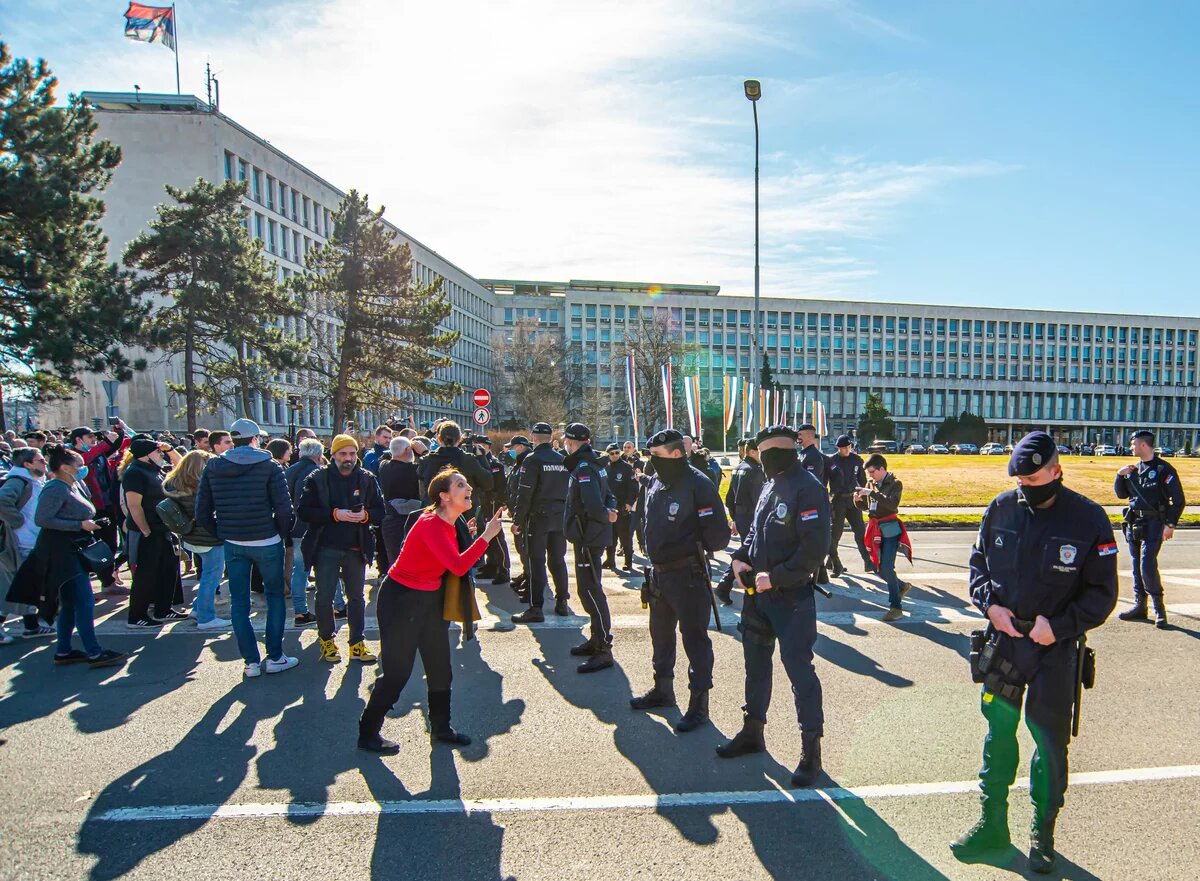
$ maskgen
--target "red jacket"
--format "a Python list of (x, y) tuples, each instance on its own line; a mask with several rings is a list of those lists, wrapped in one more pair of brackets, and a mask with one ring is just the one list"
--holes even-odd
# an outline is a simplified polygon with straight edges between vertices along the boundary
[(902, 530), (899, 537), (900, 543), (900, 550), (904, 553), (911, 565), (912, 561), (912, 547), (910, 538), (904, 525), (896, 514), (877, 518), (870, 518), (866, 530), (865, 539), (872, 561), (877, 568), (879, 564), (879, 553), (882, 536), (879, 526), (879, 522), (898, 521)]
[[(89, 470), (85, 482), (95, 506), (99, 510), (108, 506), (108, 490), (112, 474), (109, 468), (108, 456), (119, 448), (124, 437), (124, 430), (118, 425), (116, 431), (118, 436), (115, 441), (110, 441), (102, 434), (97, 434), (97, 443), (84, 453), (78, 450)], [(103, 479), (100, 477), (103, 470)]]
[(422, 513), (405, 538), (400, 554), (387, 573), (392, 580), (416, 590), (434, 591), (440, 588), (442, 576), (448, 571), (460, 576), (465, 575), (486, 551), (488, 543), (483, 537), (478, 538), (463, 552), (459, 553), (455, 525), (447, 522), (433, 511)]

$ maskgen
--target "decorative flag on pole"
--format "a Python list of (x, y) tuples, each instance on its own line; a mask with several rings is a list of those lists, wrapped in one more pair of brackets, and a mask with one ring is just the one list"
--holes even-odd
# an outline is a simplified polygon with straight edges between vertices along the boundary
[(684, 379), (685, 400), (688, 414), (691, 435), (698, 445), (702, 445), (702, 435), (699, 376), (691, 376)]
[(631, 414), (635, 445), (640, 446), (642, 442), (639, 423), (635, 365), (634, 355), (630, 352), (626, 359), (626, 388)]
[(823, 438), (828, 432), (825, 407), (820, 401), (814, 401), (813, 408), (813, 423), (815, 427), (817, 436)]
[[(767, 390), (759, 388), (759, 407), (758, 412), (760, 415), (760, 420), (765, 423), (767, 420), (769, 415), (767, 407)], [(763, 425), (764, 428), (769, 426)]]
[(754, 386), (752, 382), (747, 379), (742, 388), (742, 409), (743, 435), (749, 435), (753, 423), (752, 414), (754, 395)]
[(661, 367), (661, 376), (663, 392), (663, 398), (666, 414), (666, 428), (673, 428), (672, 411), (673, 411), (672, 390), (673, 385), (672, 380), (672, 370), (669, 358)]
[(723, 407), (723, 421), (724, 431), (727, 436), (732, 425), (736, 409), (738, 390), (740, 383), (740, 377), (725, 375), (724, 380)]
[(125, 14), (125, 36), (133, 40), (152, 43), (160, 42), (175, 53), (177, 94), (181, 94), (179, 71), (179, 57), (177, 41), (177, 19), (174, 5), (165, 7), (151, 6), (131, 1)]
[(800, 416), (800, 412), (802, 404), (802, 398), (798, 389), (796, 391), (794, 397), (794, 425), (799, 426), (802, 422)]
[(781, 416), (780, 422), (786, 423), (788, 418), (789, 390), (785, 390), (781, 392), (782, 399), (780, 408)]

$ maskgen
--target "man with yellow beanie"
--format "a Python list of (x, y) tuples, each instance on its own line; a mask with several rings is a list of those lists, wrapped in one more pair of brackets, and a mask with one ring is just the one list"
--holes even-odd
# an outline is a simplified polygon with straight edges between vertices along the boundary
[(333, 664), (342, 660), (334, 639), (333, 596), (340, 577), (344, 588), (350, 629), (349, 656), (356, 661), (373, 663), (376, 659), (364, 643), (365, 596), (365, 573), (368, 562), (373, 559), (375, 537), (369, 527), (382, 522), (384, 515), (383, 499), (375, 475), (359, 465), (357, 440), (342, 433), (335, 437), (331, 445), (332, 462), (311, 472), (305, 480), (297, 507), (297, 517), (309, 524), (300, 548), (304, 559), (313, 563), (316, 577), (315, 609), (322, 660)]

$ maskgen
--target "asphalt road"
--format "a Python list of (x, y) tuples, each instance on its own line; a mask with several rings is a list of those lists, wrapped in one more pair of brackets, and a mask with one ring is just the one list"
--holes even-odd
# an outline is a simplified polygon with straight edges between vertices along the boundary
[[(550, 619), (544, 627), (516, 628), (506, 619), (520, 608), (508, 587), (488, 587), (488, 615), (477, 641), (455, 651), (454, 723), (476, 739), (460, 753), (428, 746), (422, 681), (410, 682), (384, 732), (403, 744), (399, 756), (378, 758), (354, 749), (355, 728), (374, 669), (318, 662), (314, 630), (289, 631), (286, 644), (302, 663), (287, 673), (244, 682), (232, 634), (202, 635), (185, 622), (156, 635), (128, 633), (110, 600), (100, 606), (102, 643), (134, 653), (122, 670), (54, 669), (49, 642), (23, 641), (0, 649), (3, 796), (0, 800), (0, 879), (222, 878), (535, 879), (996, 879), (1022, 876), (1030, 810), (1027, 789), (1013, 792), (1011, 824), (1016, 848), (994, 864), (960, 865), (946, 847), (978, 814), (974, 784), (984, 727), (966, 665), (967, 638), (977, 619), (966, 599), (967, 532), (917, 533), (910, 613), (898, 626), (881, 623), (887, 595), (873, 577), (837, 580), (834, 600), (819, 599), (818, 669), (826, 695), (825, 783), (813, 793), (787, 789), (800, 748), (786, 678), (778, 668), (766, 755), (723, 762), (712, 751), (740, 725), (743, 661), (728, 607), (723, 632), (712, 634), (717, 658), (712, 725), (682, 736), (669, 727), (679, 712), (634, 713), (627, 698), (650, 685), (649, 640), (634, 580), (606, 572), (605, 585), (616, 619), (616, 668), (580, 677), (568, 655), (583, 619)], [(1059, 826), (1060, 878), (1193, 879), (1200, 873), (1200, 664), (1200, 533), (1187, 532), (1166, 546), (1162, 560), (1175, 628), (1167, 632), (1114, 620), (1092, 636), (1099, 658), (1098, 687), (1085, 695), (1082, 736), (1071, 745), (1072, 784)], [(677, 685), (685, 693), (686, 665), (681, 649)], [(1032, 740), (1022, 731), (1025, 774)]]

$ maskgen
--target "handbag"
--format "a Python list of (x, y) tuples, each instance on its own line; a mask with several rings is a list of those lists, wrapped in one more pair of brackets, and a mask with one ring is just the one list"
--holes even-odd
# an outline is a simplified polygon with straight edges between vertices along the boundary
[(463, 626), (464, 641), (473, 638), (471, 623), (481, 619), (482, 615), (477, 602), (473, 583), (470, 577), (461, 577), (447, 571), (442, 580), (442, 587), (444, 592), (443, 605), (443, 619), (450, 622), (458, 622)]
[(111, 576), (115, 566), (114, 553), (105, 541), (98, 539), (76, 541), (76, 551), (81, 563), (86, 571), (100, 577), (102, 581)]

